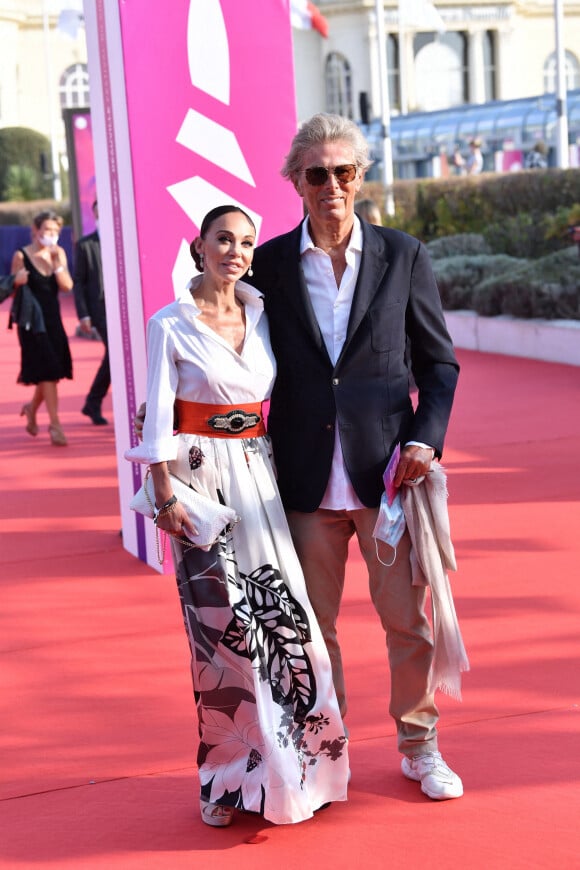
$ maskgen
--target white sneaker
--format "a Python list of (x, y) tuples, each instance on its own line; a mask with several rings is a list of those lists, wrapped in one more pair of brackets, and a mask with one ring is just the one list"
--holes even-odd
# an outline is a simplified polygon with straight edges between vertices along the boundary
[(443, 800), (457, 798), (463, 796), (463, 787), (461, 779), (447, 765), (439, 752), (430, 752), (425, 754), (412, 757), (411, 758), (404, 756), (401, 762), (401, 770), (406, 777), (412, 780), (421, 782), (421, 790), (430, 798), (434, 800)]

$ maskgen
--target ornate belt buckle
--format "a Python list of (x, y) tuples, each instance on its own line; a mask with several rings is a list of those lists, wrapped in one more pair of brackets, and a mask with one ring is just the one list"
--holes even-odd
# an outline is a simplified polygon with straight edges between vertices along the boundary
[(249, 413), (241, 409), (234, 409), (226, 414), (213, 416), (207, 420), (208, 425), (214, 430), (224, 432), (229, 432), (233, 434), (238, 434), (249, 428), (255, 427), (260, 421), (260, 416), (254, 413)]

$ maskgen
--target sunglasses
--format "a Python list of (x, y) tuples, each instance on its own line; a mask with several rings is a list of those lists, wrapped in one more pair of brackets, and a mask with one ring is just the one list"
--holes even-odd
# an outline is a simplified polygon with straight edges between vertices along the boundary
[(332, 173), (340, 184), (345, 184), (351, 182), (355, 179), (357, 171), (357, 166), (353, 164), (347, 164), (329, 168), (318, 166), (310, 167), (304, 170), (307, 182), (312, 186), (321, 186), (325, 184)]

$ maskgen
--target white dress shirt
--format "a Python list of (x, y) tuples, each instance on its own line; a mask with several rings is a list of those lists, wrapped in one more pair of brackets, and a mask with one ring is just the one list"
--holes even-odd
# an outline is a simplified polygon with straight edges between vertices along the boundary
[(153, 315), (148, 322), (147, 331), (148, 366), (147, 371), (147, 412), (143, 428), (143, 440), (124, 454), (127, 459), (146, 464), (174, 460), (178, 454), (179, 437), (173, 434), (174, 399), (211, 404), (257, 403), (270, 397), (276, 371), (261, 292), (239, 280), (235, 289), (236, 297), (242, 301), (245, 309), (246, 327), (243, 349), (239, 355), (226, 340), (199, 319), (200, 310), (189, 291)]
[[(355, 215), (353, 228), (345, 256), (347, 265), (338, 288), (337, 287), (330, 256), (315, 245), (309, 234), (307, 217), (303, 222), (300, 251), (303, 270), (312, 305), (331, 361), (335, 364), (340, 354), (345, 340), (355, 288), (359, 272), (363, 245), (362, 229), (359, 218)], [(336, 425), (332, 467), (327, 487), (319, 508), (333, 510), (352, 510), (365, 508), (353, 488), (344, 463), (339, 432)], [(433, 449), (422, 442), (409, 441), (405, 444)]]
[[(330, 256), (315, 245), (310, 237), (307, 218), (303, 221), (300, 251), (303, 270), (313, 308), (331, 361), (335, 365), (344, 344), (355, 288), (360, 266), (363, 242), (362, 231), (359, 219), (355, 216), (351, 236), (346, 252), (346, 267), (339, 286), (337, 286)], [(345, 467), (338, 428), (335, 427), (334, 451), (329, 481), (319, 508), (334, 510), (353, 510), (365, 507), (356, 494)]]

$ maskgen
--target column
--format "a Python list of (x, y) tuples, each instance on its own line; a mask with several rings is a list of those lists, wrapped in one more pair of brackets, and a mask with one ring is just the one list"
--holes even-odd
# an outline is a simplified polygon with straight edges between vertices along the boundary
[(468, 33), (468, 89), (469, 87), (468, 99), (470, 103), (482, 103), (486, 102), (485, 89), (484, 60), (483, 43), (483, 30), (475, 30)]

